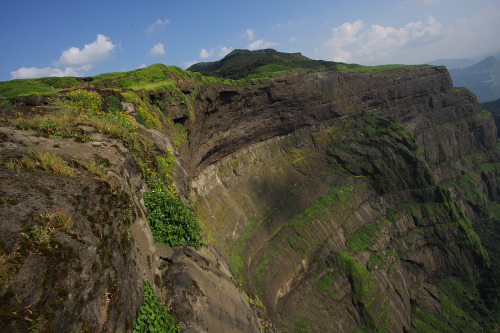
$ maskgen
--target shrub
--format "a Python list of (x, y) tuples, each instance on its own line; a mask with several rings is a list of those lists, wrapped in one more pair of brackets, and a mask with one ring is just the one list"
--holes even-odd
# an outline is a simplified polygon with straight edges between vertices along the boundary
[(110, 96), (107, 101), (108, 101), (108, 111), (109, 113), (118, 112), (122, 112), (122, 107), (120, 99), (116, 96)]
[(168, 312), (167, 308), (164, 307), (156, 296), (152, 287), (147, 281), (144, 281), (144, 292), (143, 301), (138, 310), (137, 316), (134, 320), (133, 328), (133, 332), (157, 332), (176, 333), (181, 331), (175, 323), (172, 317)]
[(78, 89), (70, 92), (69, 95), (71, 100), (69, 101), (74, 108), (81, 111), (86, 110), (97, 112), (99, 112), (101, 108), (102, 104), (102, 100), (100, 96), (97, 92), (84, 90), (82, 89)]
[(144, 193), (143, 196), (148, 213), (147, 217), (153, 236), (155, 242), (162, 242), (172, 246), (182, 245), (186, 243), (197, 248), (201, 245), (201, 230), (199, 222), (196, 218), (176, 195), (164, 187), (157, 186), (149, 191)]

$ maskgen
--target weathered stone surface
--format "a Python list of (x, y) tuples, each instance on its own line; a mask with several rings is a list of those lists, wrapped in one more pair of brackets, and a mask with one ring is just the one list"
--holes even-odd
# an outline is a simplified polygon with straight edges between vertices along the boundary
[(256, 314), (249, 304), (242, 290), (238, 288), (225, 260), (210, 247), (204, 247), (198, 251), (188, 247), (176, 248), (171, 258), (171, 262), (162, 277), (167, 291), (167, 298), (172, 300), (172, 304), (175, 309), (175, 313), (183, 324), (183, 329), (187, 332), (261, 332), (261, 324)]

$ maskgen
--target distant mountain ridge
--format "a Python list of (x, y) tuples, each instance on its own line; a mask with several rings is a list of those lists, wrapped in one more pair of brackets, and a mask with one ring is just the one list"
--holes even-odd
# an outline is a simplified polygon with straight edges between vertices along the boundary
[(492, 101), (500, 98), (500, 55), (492, 55), (470, 66), (462, 68), (464, 64), (468, 63), (471, 59), (441, 59), (431, 62), (433, 64), (447, 66), (455, 86), (463, 86), (473, 91), (481, 102)]
[(337, 63), (323, 60), (312, 60), (304, 56), (300, 53), (285, 53), (279, 52), (273, 49), (266, 49), (253, 51), (237, 49), (233, 51), (220, 60), (213, 62), (205, 62), (194, 64), (186, 70), (221, 77), (235, 79), (240, 79), (252, 75), (258, 75), (259, 73), (283, 71), (303, 68), (317, 70), (332, 70), (336, 68)]
[(403, 69), (408, 69), (412, 70), (424, 67), (428, 67), (430, 65), (395, 65), (365, 66), (357, 64), (349, 64), (338, 62), (310, 59), (304, 56), (300, 53), (287, 53), (279, 52), (273, 49), (268, 49), (252, 51), (237, 49), (227, 55), (219, 61), (198, 63), (186, 69), (192, 72), (198, 72), (207, 76), (213, 76), (228, 79), (245, 79), (268, 78), (281, 73), (302, 70), (316, 72), (349, 72), (369, 75), (374, 74), (391, 75), (396, 71)]
[(448, 70), (453, 69), (460, 69), (468, 67), (473, 65), (477, 63), (481, 58), (476, 58), (472, 59), (468, 58), (454, 59), (440, 58), (435, 60), (427, 62), (428, 63), (433, 65), (444, 66), (448, 68)]

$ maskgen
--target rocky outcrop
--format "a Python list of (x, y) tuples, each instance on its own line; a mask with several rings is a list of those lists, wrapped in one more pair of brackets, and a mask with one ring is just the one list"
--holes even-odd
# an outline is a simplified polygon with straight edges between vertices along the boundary
[(255, 314), (243, 292), (238, 288), (225, 260), (210, 247), (203, 247), (199, 252), (192, 248), (177, 248), (170, 258), (170, 262), (165, 270), (163, 278), (167, 292), (167, 298), (172, 300), (172, 305), (177, 316), (187, 328), (186, 332), (261, 332), (261, 323)]

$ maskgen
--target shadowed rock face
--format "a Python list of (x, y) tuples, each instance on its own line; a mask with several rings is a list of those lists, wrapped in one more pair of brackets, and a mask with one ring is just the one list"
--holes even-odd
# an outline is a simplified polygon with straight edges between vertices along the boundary
[(194, 107), (197, 119), (187, 124), (190, 134), (191, 165), (195, 174), (204, 167), (237, 150), (272, 137), (290, 133), (298, 129), (350, 114), (355, 114), (364, 110), (385, 109), (408, 109), (422, 103), (429, 104), (432, 97), (452, 88), (451, 79), (444, 68), (436, 67), (410, 73), (399, 71), (387, 76), (370, 77), (345, 73), (297, 73), (271, 80), (267, 80), (248, 86), (207, 85), (197, 89)]
[[(420, 290), (419, 286), (446, 276), (469, 276), (487, 265), (488, 257), (474, 233), (466, 213), (473, 217), (477, 202), (464, 200), (462, 190), (448, 184), (457, 182), (464, 173), (496, 159), (496, 130), (491, 117), (481, 115), (481, 107), (470, 92), (454, 89), (446, 69), (437, 67), (413, 72), (396, 72), (388, 76), (364, 76), (334, 73), (294, 74), (248, 86), (204, 86), (196, 90), (195, 119), (185, 122), (191, 136), (189, 152), (183, 156), (190, 165), (192, 196), (197, 212), (214, 241), (215, 248), (229, 261), (231, 268), (245, 288), (262, 298), (271, 317), (284, 330), (302, 327), (323, 331), (351, 331), (360, 326), (373, 330), (401, 331), (412, 326), (412, 314), (417, 306), (433, 312), (440, 302), (432, 296), (432, 287)], [(498, 197), (494, 171), (473, 179), (474, 184), (492, 198)]]

